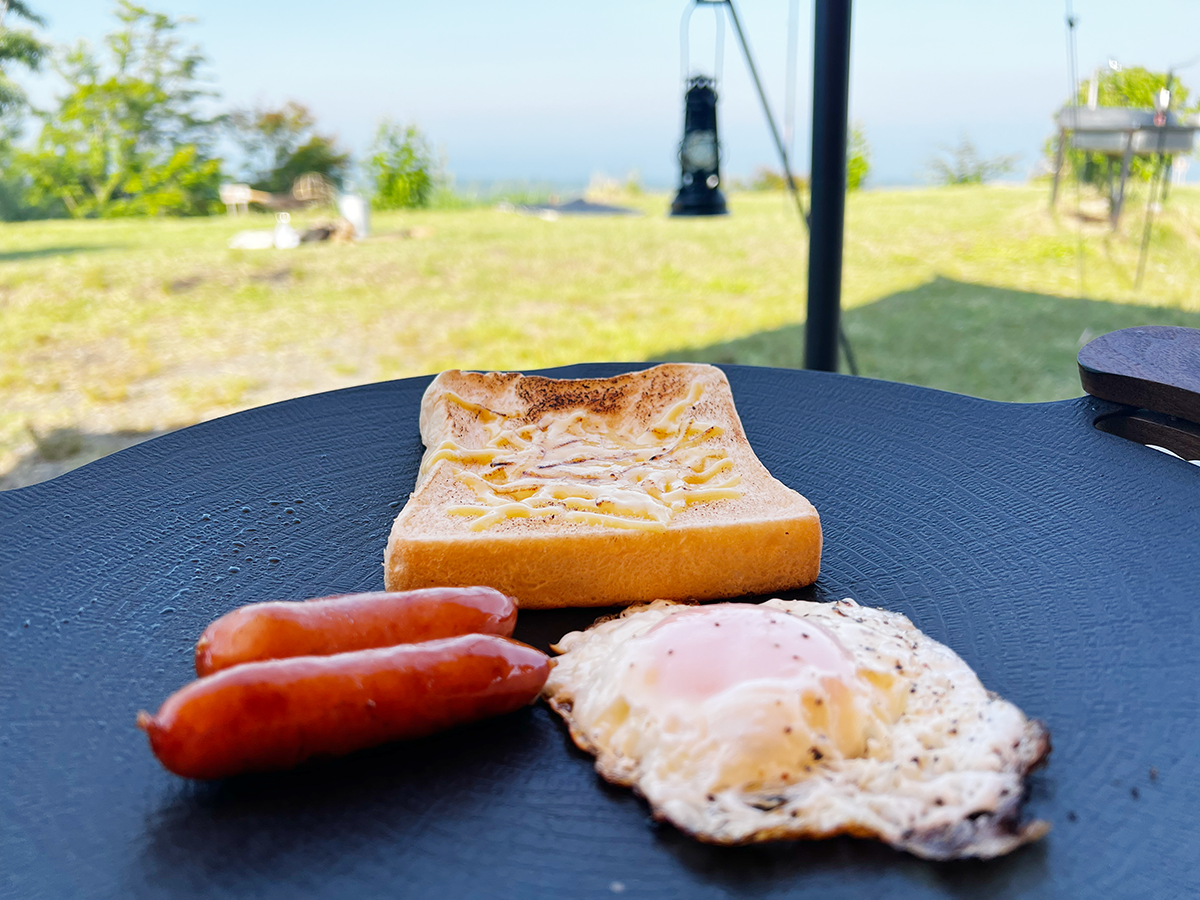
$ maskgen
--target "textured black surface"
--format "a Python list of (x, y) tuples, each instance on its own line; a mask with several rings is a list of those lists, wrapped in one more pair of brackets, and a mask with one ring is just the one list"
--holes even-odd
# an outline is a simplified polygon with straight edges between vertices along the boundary
[[(2, 602), (0, 613), (0, 887), (5, 897), (250, 896), (725, 897), (1184, 897), (1200, 893), (1195, 853), (1200, 844), (1200, 470), (1090, 427), (1112, 405), (1090, 398), (1044, 405), (1005, 405), (905, 386), (819, 373), (728, 367), (736, 401), (758, 456), (778, 478), (808, 496), (822, 513), (826, 544), (822, 577), (806, 597), (842, 597), (897, 610), (965, 657), (987, 685), (1049, 723), (1056, 745), (1048, 768), (1034, 778), (1029, 812), (1054, 823), (1048, 839), (997, 861), (932, 864), (855, 839), (716, 850), (648, 821), (646, 806), (627, 791), (606, 786), (546, 708), (282, 775), (196, 785), (160, 769), (132, 721), (191, 678), (191, 644), (211, 618), (245, 602), (380, 588), (383, 545), (391, 520), (413, 486), (420, 450), (415, 417), (426, 378), (368, 386), (252, 410), (153, 440), (47, 483), (0, 495)], [(542, 644), (593, 619), (586, 610), (523, 614), (517, 636)], [(563, 370), (576, 375), (614, 374), (634, 366), (600, 365)]]

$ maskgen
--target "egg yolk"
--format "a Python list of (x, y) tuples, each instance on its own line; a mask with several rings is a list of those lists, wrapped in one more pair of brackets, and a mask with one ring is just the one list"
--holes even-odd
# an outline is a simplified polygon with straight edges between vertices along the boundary
[(646, 676), (654, 680), (660, 697), (699, 702), (744, 682), (759, 679), (794, 679), (818, 675), (846, 680), (854, 676), (853, 659), (831, 632), (816, 623), (798, 619), (782, 611), (755, 605), (719, 604), (676, 612), (655, 625), (645, 636), (644, 652), (654, 666)]
[(803, 779), (824, 759), (860, 757), (871, 750), (870, 740), (887, 734), (880, 708), (887, 704), (878, 687), (858, 674), (852, 655), (830, 631), (815, 622), (770, 607), (738, 604), (717, 604), (679, 611), (665, 618), (629, 645), (623, 695), (661, 724), (669, 748), (659, 747), (663, 769), (701, 773), (711, 790), (760, 787)]

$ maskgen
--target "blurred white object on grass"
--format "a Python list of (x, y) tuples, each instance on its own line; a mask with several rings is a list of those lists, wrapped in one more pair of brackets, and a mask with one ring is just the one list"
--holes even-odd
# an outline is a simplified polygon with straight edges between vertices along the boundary
[(231, 249), (253, 250), (274, 248), (274, 233), (269, 230), (249, 230), (239, 232), (232, 236), (226, 245)]
[(300, 235), (290, 224), (290, 214), (286, 212), (276, 214), (276, 224), (273, 236), (273, 244), (276, 249), (294, 249), (300, 245)]
[(300, 234), (290, 225), (290, 213), (282, 212), (276, 215), (276, 224), (273, 231), (261, 230), (249, 230), (236, 233), (228, 242), (227, 246), (231, 249), (295, 249), (301, 242)]
[(339, 194), (337, 202), (338, 210), (340, 215), (351, 223), (354, 229), (356, 239), (363, 239), (369, 235), (369, 208), (364, 198), (360, 195), (351, 193), (352, 194)]

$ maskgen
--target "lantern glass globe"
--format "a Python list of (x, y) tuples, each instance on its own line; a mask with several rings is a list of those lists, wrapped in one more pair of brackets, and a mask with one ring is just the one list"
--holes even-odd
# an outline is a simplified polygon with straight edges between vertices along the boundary
[(718, 160), (717, 142), (715, 132), (706, 130), (690, 132), (685, 137), (681, 151), (681, 159), (685, 168), (694, 171), (708, 171), (716, 169)]

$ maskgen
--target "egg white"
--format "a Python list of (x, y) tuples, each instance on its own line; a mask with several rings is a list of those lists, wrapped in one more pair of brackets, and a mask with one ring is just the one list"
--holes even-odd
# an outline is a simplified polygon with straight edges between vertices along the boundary
[[(925, 858), (995, 857), (1043, 836), (1049, 823), (1020, 821), (1026, 777), (1050, 752), (1046, 728), (982, 686), (974, 672), (950, 649), (921, 633), (904, 616), (845, 600), (829, 604), (774, 599), (760, 605), (714, 604), (699, 607), (662, 601), (630, 608), (616, 617), (564, 636), (555, 649), (560, 652), (543, 695), (564, 719), (576, 744), (596, 756), (596, 768), (606, 780), (634, 788), (648, 800), (654, 815), (709, 843), (735, 844), (786, 838), (820, 838), (843, 834), (875, 838)], [(752, 674), (702, 696), (691, 697), (684, 676), (703, 681), (708, 673), (678, 670), (670, 633), (697, 635), (696, 624), (673, 616), (709, 617), (730, 636), (751, 611), (770, 616), (770, 626), (812, 652), (771, 660), (790, 646), (763, 639), (761, 648), (736, 640), (704, 646), (702, 662)]]

